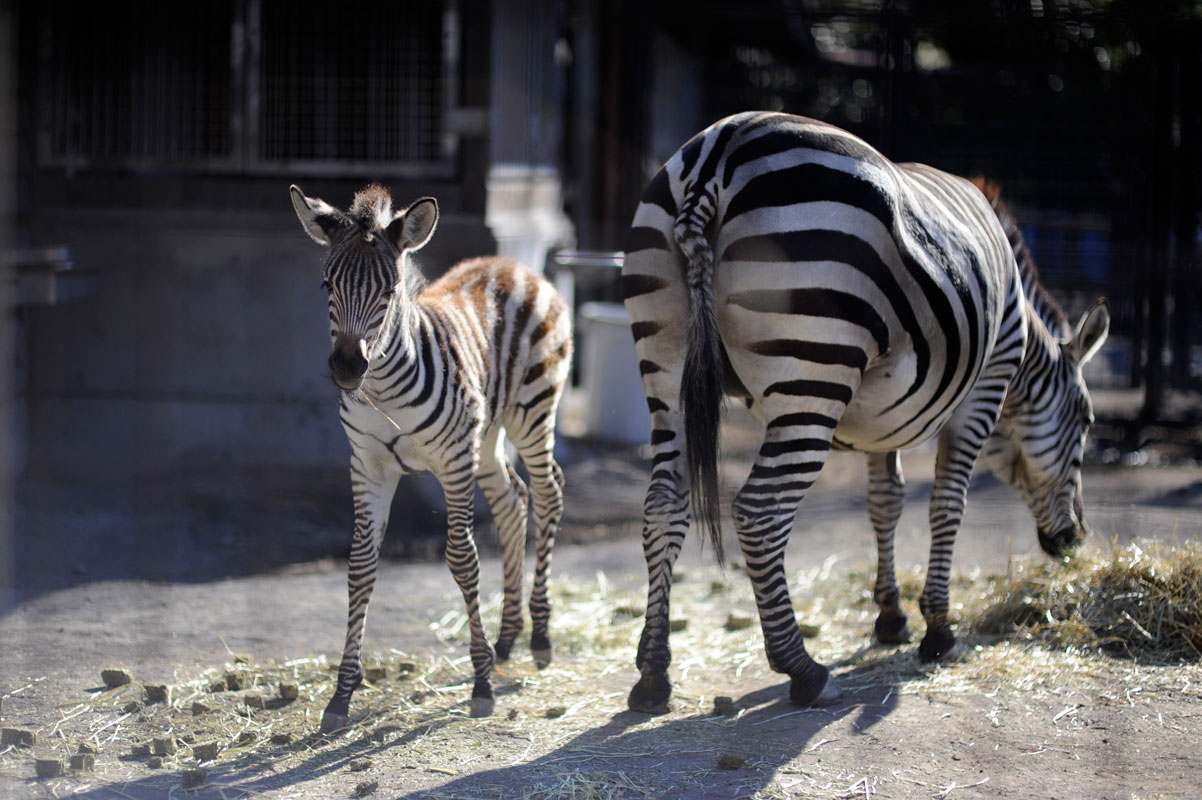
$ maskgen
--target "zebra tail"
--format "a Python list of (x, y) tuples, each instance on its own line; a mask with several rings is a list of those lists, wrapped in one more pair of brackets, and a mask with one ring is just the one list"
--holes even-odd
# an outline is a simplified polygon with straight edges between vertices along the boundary
[(724, 388), (720, 333), (712, 284), (713, 270), (713, 252), (706, 231), (709, 222), (704, 203), (686, 205), (677, 218), (674, 233), (677, 244), (684, 255), (688, 293), (688, 337), (681, 387), (692, 509), (701, 529), (708, 532), (718, 565), (724, 564), (724, 550), (722, 545), (718, 488), (718, 446)]

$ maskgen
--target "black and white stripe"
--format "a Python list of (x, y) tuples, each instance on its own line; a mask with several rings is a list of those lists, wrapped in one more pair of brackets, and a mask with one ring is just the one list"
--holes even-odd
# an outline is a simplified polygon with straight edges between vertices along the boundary
[(717, 488), (717, 440), (723, 394), (743, 395), (767, 428), (750, 475), (732, 504), (734, 523), (754, 589), (771, 667), (792, 676), (790, 696), (803, 705), (830, 702), (840, 691), (826, 669), (807, 655), (789, 601), (782, 555), (798, 504), (821, 470), (832, 447), (869, 453), (869, 508), (879, 552), (877, 637), (892, 642), (909, 638), (893, 572), (893, 534), (905, 491), (898, 452), (938, 435), (936, 479), (930, 505), (931, 559), (920, 605), (928, 627), (919, 651), (924, 660), (946, 658), (955, 645), (947, 619), (947, 579), (973, 465), (988, 440), (989, 462), (1022, 494), (1036, 517), (1041, 543), (1053, 553), (1075, 545), (1086, 529), (1080, 500), (1080, 455), (1091, 414), (1079, 367), (1101, 344), (1109, 322), (1104, 303), (1090, 310), (1074, 337), (1053, 321), (1055, 304), (1042, 292), (1012, 219), (970, 182), (919, 164), (893, 164), (857, 137), (822, 122), (781, 114), (752, 112), (723, 119), (686, 143), (649, 183), (632, 223), (622, 280), (653, 425), (653, 469), (645, 504), (644, 545), (649, 577), (648, 611), (637, 660), (641, 675), (628, 700), (632, 709), (662, 711), (670, 697), (668, 615), (671, 568), (695, 512), (721, 556)]
[[(529, 605), (532, 623), (531, 649), (538, 666), (550, 662), (548, 578), (554, 536), (562, 513), (562, 472), (553, 457), (556, 409), (568, 375), (571, 349), (570, 315), (552, 285), (511, 259), (492, 257), (463, 261), (438, 280), (425, 286), (409, 256), (429, 241), (439, 216), (435, 200), (426, 197), (395, 213), (388, 192), (374, 185), (358, 193), (348, 214), (291, 187), (293, 206), (310, 236), (329, 248), (323, 285), (328, 289), (332, 350), (329, 363), (332, 380), (343, 390), (340, 417), (352, 448), (351, 473), (354, 502), (354, 532), (348, 569), (349, 610), (347, 635), (335, 693), (324, 712), (323, 732), (346, 726), (351, 695), (362, 680), (361, 650), (367, 609), (393, 494), (401, 475), (430, 470), (443, 485), (448, 517), (446, 560), (467, 605), (475, 682), (472, 694), (472, 715), (489, 715), (495, 705), (490, 673), (496, 659), (505, 660), (523, 626), (522, 599), (528, 504), (532, 500), (538, 553)], [(501, 539), (504, 579), (502, 621), (495, 649), (486, 638), (479, 611), (479, 562), (472, 530), (475, 486), (479, 484), (489, 502)], [(531, 478), (529, 490), (510, 462), (505, 441), (513, 443)]]

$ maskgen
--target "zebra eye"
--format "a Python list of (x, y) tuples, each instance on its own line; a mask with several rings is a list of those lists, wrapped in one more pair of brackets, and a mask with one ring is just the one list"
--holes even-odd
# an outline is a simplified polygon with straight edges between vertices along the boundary
[(395, 288), (390, 288), (382, 291), (382, 297), (388, 299), (392, 298), (395, 293)]
[(330, 292), (332, 289), (331, 285), (328, 280), (324, 279), (321, 282), (321, 288), (327, 292)]

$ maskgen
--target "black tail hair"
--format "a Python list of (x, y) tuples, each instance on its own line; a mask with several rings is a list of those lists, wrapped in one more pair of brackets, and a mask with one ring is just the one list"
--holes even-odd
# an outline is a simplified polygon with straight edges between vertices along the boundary
[(712, 283), (713, 253), (706, 231), (709, 221), (705, 212), (713, 206), (695, 201), (685, 204), (677, 218), (674, 230), (676, 241), (686, 260), (685, 271), (688, 294), (688, 339), (680, 392), (684, 421), (692, 509), (700, 527), (708, 532), (718, 565), (725, 563), (722, 541), (718, 487), (718, 463), (719, 433), (725, 389), (720, 335)]

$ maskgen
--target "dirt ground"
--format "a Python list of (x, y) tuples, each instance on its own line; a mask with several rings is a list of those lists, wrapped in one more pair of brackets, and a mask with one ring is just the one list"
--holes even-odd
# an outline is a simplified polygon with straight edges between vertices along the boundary
[[(0, 747), (0, 796), (7, 798), (336, 797), (432, 798), (1114, 798), (1195, 797), (1202, 786), (1202, 668), (1197, 662), (1159, 666), (971, 632), (972, 596), (1016, 560), (1040, 558), (1030, 517), (1010, 491), (985, 476), (975, 481), (956, 557), (964, 658), (945, 667), (921, 668), (913, 646), (871, 647), (870, 532), (866, 519), (861, 459), (837, 454), (804, 506), (787, 555), (798, 617), (818, 630), (807, 646), (841, 680), (845, 698), (827, 709), (798, 709), (787, 701), (787, 682), (766, 667), (758, 625), (740, 629), (729, 617), (755, 613), (746, 578), (736, 570), (719, 571), (696, 545), (686, 549), (674, 593), (674, 706), (670, 714), (654, 718), (625, 711), (646, 588), (637, 528), (647, 462), (637, 454), (570, 443), (568, 511), (553, 571), (555, 663), (538, 672), (523, 644), (500, 672), (496, 714), (484, 720), (468, 717), (469, 674), (461, 598), (444, 565), (431, 560), (390, 561), (381, 571), (367, 629), (368, 663), (384, 670), (354, 696), (352, 729), (328, 741), (312, 735), (330, 691), (345, 622), (344, 561), (321, 557), (318, 529), (343, 524), (310, 490), (280, 476), (277, 491), (251, 493), (214, 475), (185, 475), (186, 492), (167, 479), (133, 498), (102, 490), (27, 485), (20, 517), (24, 532), (42, 543), (21, 552), (0, 625), (0, 713), (3, 727), (33, 731), (36, 745)], [(1184, 543), (1202, 532), (1202, 476), (1194, 462), (1153, 458), (1137, 470), (1095, 463), (1085, 474), (1094, 549), (1145, 538)], [(929, 490), (930, 452), (906, 458), (909, 500), (899, 533), (898, 560), (909, 579), (907, 606), (921, 634), (913, 589), (926, 549), (925, 495)], [(94, 769), (38, 780), (34, 758), (68, 759), (84, 741), (98, 748)], [(486, 627), (496, 630), (500, 565), (488, 551), (483, 568)], [(115, 690), (101, 687), (100, 669), (129, 668), (136, 683)], [(156, 738), (171, 739), (178, 750), (160, 760), (141, 751)], [(746, 466), (734, 441), (725, 480), (732, 487)], [(145, 684), (170, 685), (170, 703), (147, 703)], [(229, 672), (244, 679), (244, 689), (213, 691)], [(294, 530), (299, 557), (287, 558), (287, 536), (269, 528)], [(734, 713), (714, 714), (714, 696), (731, 697)], [(202, 761), (192, 746), (216, 743), (217, 758)], [(277, 697), (283, 682), (298, 684), (297, 701)], [(184, 786), (200, 768), (206, 784), (192, 794)]]

